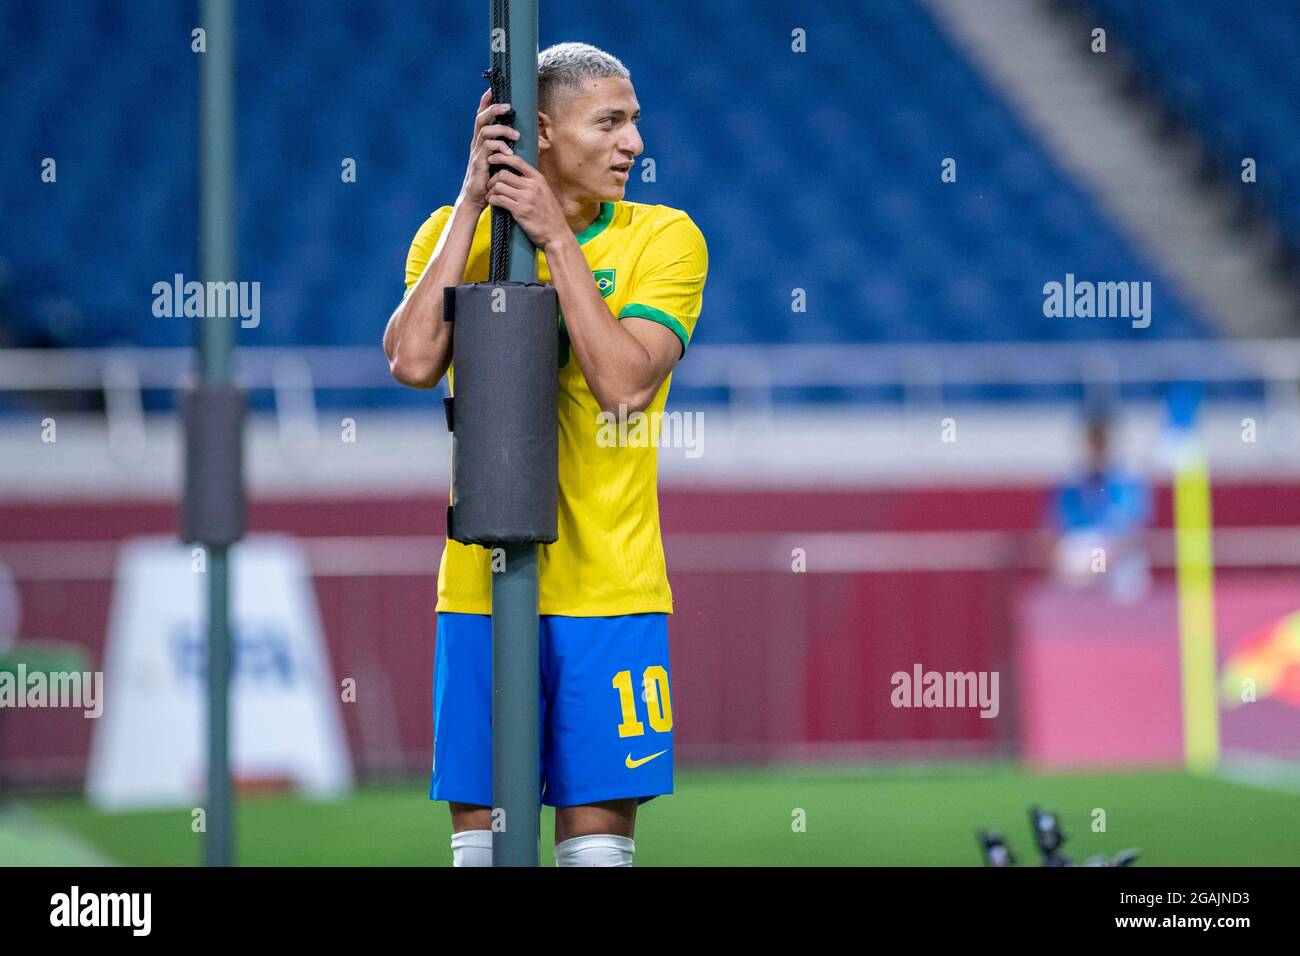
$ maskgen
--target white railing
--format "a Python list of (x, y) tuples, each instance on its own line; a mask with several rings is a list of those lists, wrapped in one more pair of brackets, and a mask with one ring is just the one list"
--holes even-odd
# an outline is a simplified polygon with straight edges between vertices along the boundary
[[(916, 384), (927, 387), (998, 385), (1157, 384), (1189, 377), (1207, 382), (1251, 380), (1295, 382), (1300, 374), (1300, 338), (1221, 340), (894, 344), (696, 345), (674, 372), (674, 381), (694, 387), (747, 391), (782, 386), (872, 387)], [(118, 348), (94, 349), (0, 349), (0, 390), (96, 390), (108, 386), (112, 369), (133, 366), (141, 389), (170, 389), (186, 383), (192, 376), (194, 353), (190, 348)], [(380, 346), (243, 347), (236, 353), (240, 379), (247, 388), (272, 388), (288, 368), (307, 375), (316, 388), (401, 388), (390, 376)]]
[[(899, 388), (905, 405), (934, 403), (953, 387), (1006, 386), (1078, 386), (1088, 394), (1113, 395), (1123, 386), (1155, 386), (1188, 378), (1206, 383), (1255, 382), (1265, 386), (1269, 407), (1300, 412), (1300, 339), (924, 344), (695, 345), (673, 374), (676, 387), (726, 390), (732, 408), (771, 408), (775, 388)], [(111, 433), (124, 444), (138, 440), (145, 390), (174, 390), (193, 381), (194, 351), (188, 348), (0, 350), (0, 392), (103, 392)], [(316, 389), (401, 389), (390, 375), (379, 344), (372, 347), (319, 346), (241, 348), (237, 358), (238, 380), (247, 388), (273, 391), (281, 435), (299, 440), (315, 433)]]

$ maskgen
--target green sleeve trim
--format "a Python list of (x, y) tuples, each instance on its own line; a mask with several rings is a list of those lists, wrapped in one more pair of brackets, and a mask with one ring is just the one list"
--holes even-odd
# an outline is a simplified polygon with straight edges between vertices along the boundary
[(619, 318), (632, 317), (641, 318), (661, 324), (677, 335), (681, 342), (684, 353), (688, 345), (689, 336), (683, 324), (675, 317), (654, 307), (638, 304), (628, 304), (621, 310)]

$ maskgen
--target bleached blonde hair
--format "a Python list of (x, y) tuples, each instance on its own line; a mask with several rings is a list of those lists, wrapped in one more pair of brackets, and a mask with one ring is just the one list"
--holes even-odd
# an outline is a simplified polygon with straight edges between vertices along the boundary
[(539, 109), (555, 117), (554, 109), (557, 105), (557, 93), (563, 92), (573, 94), (582, 92), (584, 80), (611, 77), (630, 79), (630, 72), (618, 58), (607, 52), (587, 43), (570, 41), (552, 45), (538, 54), (538, 99)]

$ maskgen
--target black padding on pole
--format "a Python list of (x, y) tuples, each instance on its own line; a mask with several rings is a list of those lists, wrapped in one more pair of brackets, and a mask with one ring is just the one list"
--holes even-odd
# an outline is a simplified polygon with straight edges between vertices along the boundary
[(558, 298), (553, 286), (539, 283), (491, 282), (460, 285), (455, 289), (453, 345), (454, 378), (453, 485), (448, 537), (465, 544), (552, 543), (558, 539), (558, 447), (557, 426), (558, 354)]
[(211, 546), (228, 546), (242, 538), (247, 523), (242, 474), (242, 429), (246, 404), (245, 392), (238, 387), (202, 384), (182, 393), (181, 411), (185, 429), (185, 468), (180, 537), (185, 543), (198, 542)]

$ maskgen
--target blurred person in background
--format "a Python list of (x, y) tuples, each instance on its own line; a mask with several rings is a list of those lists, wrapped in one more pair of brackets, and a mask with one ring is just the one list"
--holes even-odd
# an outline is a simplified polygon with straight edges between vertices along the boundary
[(1114, 462), (1110, 453), (1111, 416), (1107, 408), (1094, 406), (1087, 410), (1084, 426), (1085, 458), (1083, 469), (1053, 494), (1052, 521), (1055, 538), (1052, 551), (1053, 572), (1059, 581), (1073, 588), (1098, 588), (1113, 600), (1127, 603), (1139, 600), (1148, 592), (1151, 583), (1150, 560), (1144, 535), (1153, 515), (1151, 488), (1144, 478)]

